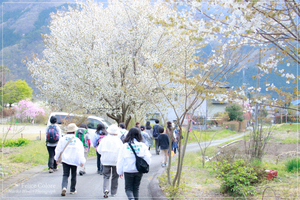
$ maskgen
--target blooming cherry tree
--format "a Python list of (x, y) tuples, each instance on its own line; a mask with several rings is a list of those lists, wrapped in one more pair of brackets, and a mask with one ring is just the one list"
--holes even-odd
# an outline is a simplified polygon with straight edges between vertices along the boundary
[(153, 80), (153, 73), (160, 77), (159, 80), (166, 79), (162, 74), (161, 78), (159, 72), (150, 70), (148, 66), (153, 66), (157, 63), (166, 63), (170, 66), (179, 60), (177, 52), (181, 52), (178, 45), (182, 37), (173, 37), (172, 33), (166, 34), (167, 29), (158, 23), (168, 18), (174, 11), (161, 2), (152, 3), (148, 0), (134, 1), (113, 1), (108, 2), (107, 7), (94, 1), (78, 2), (76, 7), (70, 7), (65, 11), (59, 11), (51, 16), (50, 35), (43, 35), (46, 48), (43, 52), (43, 56), (34, 55), (33, 59), (25, 61), (37, 87), (41, 92), (42, 96), (53, 102), (59, 101), (64, 103), (66, 109), (84, 108), (89, 111), (105, 114), (118, 122), (124, 121), (128, 124), (132, 116), (137, 112), (149, 110), (151, 104), (141, 98), (137, 90), (133, 85), (137, 85), (141, 90), (154, 91)]
[(28, 99), (24, 100), (22, 100), (18, 102), (18, 105), (14, 107), (14, 108), (16, 112), (15, 116), (21, 120), (21, 121), (25, 121), (32, 122), (30, 121), (36, 117), (36, 116), (41, 115), (45, 115), (45, 112), (43, 108), (38, 106), (38, 105), (34, 103)]

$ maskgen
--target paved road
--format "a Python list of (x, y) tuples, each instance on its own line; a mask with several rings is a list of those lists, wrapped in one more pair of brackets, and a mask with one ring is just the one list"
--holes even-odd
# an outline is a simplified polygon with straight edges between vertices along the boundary
[[(60, 166), (59, 170), (50, 175), (47, 170), (35, 175), (30, 179), (12, 188), (2, 195), (2, 199), (32, 199), (46, 199), (89, 199), (104, 199), (103, 196), (102, 189), (103, 181), (102, 176), (96, 173), (96, 159), (89, 159), (86, 166), (87, 170), (87, 174), (83, 176), (77, 176), (77, 184), (76, 188), (78, 193), (74, 195), (69, 194), (69, 190), (67, 190), (68, 194), (64, 197), (60, 196), (61, 191), (62, 171), (62, 167)], [(155, 174), (161, 169), (160, 162), (160, 156), (155, 154), (154, 150), (151, 150), (152, 160), (149, 173), (144, 175), (141, 183), (140, 190), (140, 199), (143, 200), (152, 199), (148, 187), (149, 182), (150, 182)], [(127, 199), (125, 192), (124, 179), (119, 179), (118, 193), (116, 197), (109, 197), (109, 199)], [(217, 145), (233, 139), (236, 139), (243, 136), (243, 134), (239, 134), (239, 135), (221, 140), (217, 140), (212, 142), (211, 146)], [(187, 150), (188, 151), (199, 151), (199, 146), (196, 142), (195, 144), (189, 144)]]

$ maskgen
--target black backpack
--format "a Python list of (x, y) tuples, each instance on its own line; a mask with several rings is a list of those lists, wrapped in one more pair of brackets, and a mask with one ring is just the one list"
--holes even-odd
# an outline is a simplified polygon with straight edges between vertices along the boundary
[(141, 173), (148, 173), (149, 171), (149, 166), (147, 162), (142, 158), (138, 156), (137, 155), (135, 151), (130, 143), (128, 143), (132, 150), (136, 158), (136, 166), (137, 170)]
[(158, 129), (159, 125), (157, 124), (153, 126), (153, 137), (155, 138), (159, 136)]
[(78, 137), (80, 139), (85, 147), (88, 147), (88, 144), (85, 143), (88, 141), (85, 141), (85, 135), (87, 132), (87, 130), (83, 128), (80, 128), (76, 131), (75, 136)]
[(57, 143), (59, 139), (59, 134), (55, 125), (49, 125), (47, 133), (46, 142), (51, 143)]

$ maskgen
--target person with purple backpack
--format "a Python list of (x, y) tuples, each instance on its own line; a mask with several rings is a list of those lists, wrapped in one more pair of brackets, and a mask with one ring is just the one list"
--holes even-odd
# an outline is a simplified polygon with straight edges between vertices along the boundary
[(48, 163), (48, 167), (49, 173), (54, 173), (52, 172), (57, 171), (57, 165), (55, 161), (54, 162), (55, 151), (57, 144), (61, 136), (61, 131), (60, 127), (56, 124), (57, 120), (58, 119), (54, 116), (53, 115), (50, 119), (50, 123), (52, 123), (46, 128), (46, 132), (45, 137), (47, 149), (49, 156)]
[[(106, 130), (105, 125), (103, 123), (99, 123), (97, 126), (96, 130), (96, 134), (94, 134), (93, 142), (93, 146), (97, 149), (98, 146), (100, 142), (108, 133)], [(103, 165), (101, 163), (101, 156), (96, 150), (97, 160), (97, 173), (101, 175), (103, 174)]]

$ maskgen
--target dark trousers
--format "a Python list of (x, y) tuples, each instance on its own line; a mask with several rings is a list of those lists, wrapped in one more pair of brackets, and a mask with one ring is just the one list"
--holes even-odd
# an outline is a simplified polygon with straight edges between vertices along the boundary
[[(118, 181), (119, 175), (118, 175), (116, 170), (116, 166), (103, 166), (103, 192), (104, 194), (105, 190), (111, 191), (109, 192), (113, 195), (115, 195), (117, 193), (118, 185)], [(112, 177), (111, 180), (111, 190), (109, 190), (109, 184), (110, 176)]]
[(129, 200), (138, 200), (139, 196), (139, 188), (140, 184), (143, 174), (139, 172), (135, 173), (126, 173), (125, 171), (124, 175), (125, 179), (125, 191), (127, 196)]
[(75, 189), (76, 183), (77, 167), (78, 166), (71, 165), (64, 163), (62, 163), (63, 167), (63, 175), (62, 184), (62, 188), (67, 188), (69, 175), (70, 175), (70, 170), (71, 172), (71, 183), (70, 192), (73, 192), (77, 189)]
[(160, 150), (158, 144), (158, 139), (155, 139), (155, 150), (157, 155), (159, 155)]
[(100, 161), (101, 156), (96, 150), (97, 158), (97, 171), (100, 171), (102, 174), (103, 170), (103, 165), (101, 163), (101, 159)]
[(48, 153), (49, 155), (48, 164), (48, 168), (51, 169), (57, 169), (57, 165), (54, 159), (55, 154), (55, 150), (56, 146), (47, 146)]

